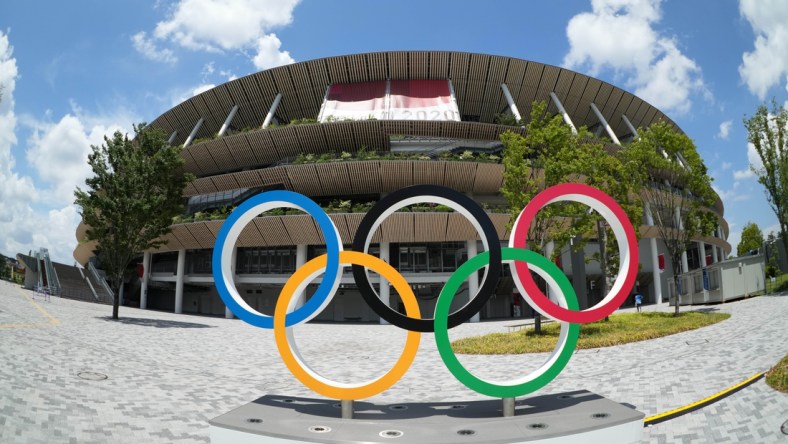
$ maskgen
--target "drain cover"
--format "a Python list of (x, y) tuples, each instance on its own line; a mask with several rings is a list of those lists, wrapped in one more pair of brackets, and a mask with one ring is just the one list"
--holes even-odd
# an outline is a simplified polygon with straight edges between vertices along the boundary
[(88, 371), (78, 372), (77, 376), (82, 379), (95, 381), (99, 381), (108, 379), (108, 376), (102, 373)]
[(384, 430), (379, 433), (379, 437), (380, 436), (384, 438), (398, 438), (404, 435), (405, 434), (401, 431), (397, 430)]

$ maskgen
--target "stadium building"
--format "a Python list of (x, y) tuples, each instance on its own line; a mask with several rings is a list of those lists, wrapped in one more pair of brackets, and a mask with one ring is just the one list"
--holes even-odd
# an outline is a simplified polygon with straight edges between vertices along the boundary
[[(184, 191), (188, 212), (174, 224), (161, 249), (144, 252), (139, 279), (125, 284), (126, 303), (152, 309), (229, 316), (213, 284), (211, 258), (216, 235), (227, 212), (248, 197), (265, 190), (291, 190), (307, 195), (327, 210), (348, 249), (365, 211), (385, 194), (413, 184), (439, 184), (467, 194), (482, 205), (492, 219), (502, 243), (508, 241), (506, 203), (499, 192), (503, 176), (500, 135), (506, 131), (524, 132), (524, 128), (499, 124), (501, 114), (528, 120), (533, 101), (547, 101), (549, 113), (562, 115), (567, 126), (584, 126), (617, 146), (637, 137), (637, 129), (661, 120), (682, 131), (668, 116), (637, 96), (598, 79), (555, 66), (502, 56), (440, 51), (396, 51), (330, 57), (278, 67), (236, 79), (192, 97), (156, 118), (151, 125), (168, 133), (170, 143), (184, 146), (185, 169), (197, 177)], [(432, 313), (440, 288), (457, 266), (482, 249), (475, 228), (461, 215), (442, 207), (426, 205), (390, 215), (374, 236), (370, 252), (388, 261), (407, 279), (419, 299), (422, 313)], [(271, 315), (280, 288), (297, 267), (325, 251), (324, 239), (311, 216), (281, 209), (256, 218), (242, 232), (234, 250), (235, 285), (251, 307)], [(667, 301), (671, 262), (646, 215), (640, 228), (640, 271), (637, 284), (647, 303)], [(377, 322), (379, 318), (364, 302), (347, 267), (338, 294), (317, 320)], [(692, 271), (723, 260), (731, 250), (721, 200), (712, 209), (720, 220), (715, 236), (697, 239), (682, 261), (683, 270)], [(587, 306), (598, 300), (601, 275), (598, 263), (584, 263), (584, 252), (574, 253), (567, 246), (559, 262)], [(515, 292), (508, 270), (502, 277), (494, 295), (480, 313), (480, 318), (530, 317), (532, 312)], [(95, 242), (80, 242), (73, 255), (83, 265), (92, 258)], [(377, 291), (395, 310), (401, 304), (394, 290), (385, 285)], [(479, 277), (472, 275), (461, 291), (475, 295)], [(84, 240), (86, 226), (77, 228), (77, 240)], [(586, 253), (599, 249), (592, 241)]]

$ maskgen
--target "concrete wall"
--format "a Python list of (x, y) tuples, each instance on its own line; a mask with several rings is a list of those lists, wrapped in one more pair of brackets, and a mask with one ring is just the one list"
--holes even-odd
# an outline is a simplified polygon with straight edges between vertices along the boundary
[(24, 288), (31, 290), (35, 288), (38, 284), (38, 273), (30, 270), (29, 268), (25, 268), (25, 273)]

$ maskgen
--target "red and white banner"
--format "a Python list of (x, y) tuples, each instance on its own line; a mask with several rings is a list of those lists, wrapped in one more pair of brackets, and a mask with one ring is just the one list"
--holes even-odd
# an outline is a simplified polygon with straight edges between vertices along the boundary
[(384, 119), (387, 84), (386, 80), (371, 82), (351, 84), (333, 84), (329, 86), (327, 95), (321, 111), (320, 122), (342, 120), (361, 120), (373, 118), (378, 119)]
[(391, 80), (390, 85), (390, 103), (388, 116), (390, 120), (437, 120), (444, 121), (449, 120), (460, 121), (460, 115), (452, 95), (448, 80)]
[(319, 117), (320, 122), (373, 119), (382, 120), (447, 120), (460, 121), (461, 117), (448, 80), (391, 80), (346, 84), (333, 84), (329, 86)]

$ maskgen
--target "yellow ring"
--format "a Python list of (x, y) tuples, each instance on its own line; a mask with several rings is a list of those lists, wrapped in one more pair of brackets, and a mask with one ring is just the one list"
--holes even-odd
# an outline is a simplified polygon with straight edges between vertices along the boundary
[[(401, 356), (388, 372), (376, 379), (359, 384), (347, 384), (334, 382), (323, 377), (312, 370), (301, 358), (293, 341), (292, 327), (285, 327), (286, 314), (293, 309), (296, 301), (292, 298), (304, 281), (311, 279), (318, 272), (325, 269), (328, 256), (324, 254), (311, 260), (295, 271), (283, 287), (276, 305), (273, 320), (273, 327), (276, 343), (284, 363), (294, 376), (307, 387), (317, 393), (330, 398), (344, 400), (354, 400), (372, 397), (384, 391), (396, 383), (406, 372), (415, 358), (420, 340), (420, 332), (408, 331), (406, 342)], [(392, 284), (400, 296), (404, 304), (407, 316), (420, 319), (419, 305), (411, 288), (403, 276), (383, 260), (364, 253), (352, 251), (341, 251), (339, 257), (341, 266), (353, 264), (361, 265), (378, 273)]]

